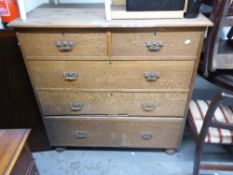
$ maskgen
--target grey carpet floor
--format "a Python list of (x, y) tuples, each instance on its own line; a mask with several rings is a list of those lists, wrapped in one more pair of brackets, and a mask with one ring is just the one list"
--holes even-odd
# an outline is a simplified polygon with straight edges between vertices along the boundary
[[(181, 148), (173, 155), (168, 155), (162, 150), (158, 150), (126, 149), (69, 149), (61, 153), (54, 151), (42, 152), (34, 153), (33, 155), (35, 159), (41, 175), (191, 175), (192, 173), (194, 153), (195, 145), (190, 136), (185, 136)], [(227, 162), (233, 165), (233, 151), (219, 146), (206, 146), (204, 160), (206, 162), (214, 160)], [(233, 175), (233, 172), (211, 171), (201, 171), (201, 175)]]

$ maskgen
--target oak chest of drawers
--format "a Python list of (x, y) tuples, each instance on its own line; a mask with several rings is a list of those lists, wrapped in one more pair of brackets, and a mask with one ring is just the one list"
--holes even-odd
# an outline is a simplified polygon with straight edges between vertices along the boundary
[(201, 15), (195, 19), (159, 20), (119, 20), (108, 22), (104, 19), (104, 10), (102, 6), (89, 5), (77, 11), (73, 8), (49, 8), (45, 6), (40, 7), (30, 13), (26, 21), (16, 20), (9, 25), (17, 28), (17, 34), (20, 45), (42, 115), (49, 139), (51, 145), (58, 147), (62, 146), (103, 147), (124, 147), (176, 149), (181, 144), (187, 109), (191, 94), (206, 26), (210, 26), (211, 22)]

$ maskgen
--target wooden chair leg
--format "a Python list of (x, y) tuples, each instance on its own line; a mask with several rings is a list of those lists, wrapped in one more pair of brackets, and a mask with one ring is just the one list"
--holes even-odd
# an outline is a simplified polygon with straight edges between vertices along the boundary
[(204, 143), (197, 143), (196, 149), (195, 151), (194, 164), (193, 171), (193, 175), (199, 175), (201, 160), (203, 151), (203, 147)]

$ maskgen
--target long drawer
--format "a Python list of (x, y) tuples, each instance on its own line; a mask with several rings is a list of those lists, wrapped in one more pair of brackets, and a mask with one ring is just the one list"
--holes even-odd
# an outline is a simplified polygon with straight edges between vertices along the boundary
[(137, 92), (133, 93), (121, 92), (97, 92), (75, 91), (71, 92), (57, 91), (38, 91), (39, 98), (40, 100), (44, 115), (58, 115), (81, 114), (122, 114), (129, 115), (152, 116), (184, 116), (185, 106), (187, 98), (188, 93), (147, 93)]
[(74, 117), (69, 116), (65, 117), (52, 117), (44, 119), (50, 143), (53, 146), (79, 146), (110, 147), (124, 147), (147, 148), (178, 148), (182, 134), (183, 123), (183, 119), (173, 118), (154, 118), (124, 117), (79, 117)]
[(113, 31), (112, 36), (112, 50), (113, 56), (187, 56), (198, 56), (198, 52), (200, 45), (203, 33), (199, 31), (195, 30), (168, 29), (137, 29), (133, 30), (119, 30)]
[(28, 61), (29, 68), (33, 82), (36, 88), (68, 88), (91, 89), (189, 89), (192, 73), (193, 73), (194, 61)]
[(107, 42), (106, 33), (96, 31), (98, 32), (68, 32), (64, 33), (58, 32), (32, 32), (34, 33), (29, 32), (25, 32), (17, 33), (17, 36), (25, 56), (102, 56), (107, 55)]

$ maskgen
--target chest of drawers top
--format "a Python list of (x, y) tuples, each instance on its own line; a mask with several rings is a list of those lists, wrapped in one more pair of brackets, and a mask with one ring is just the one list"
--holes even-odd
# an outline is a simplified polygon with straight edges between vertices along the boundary
[(27, 20), (18, 19), (12, 22), (8, 25), (9, 27), (24, 28), (135, 28), (158, 27), (203, 27), (212, 26), (212, 22), (206, 18), (202, 15), (200, 15), (196, 18), (190, 19), (161, 19), (163, 20), (158, 19), (150, 20), (114, 20), (110, 21), (110, 22), (106, 20), (105, 13), (104, 4), (61, 4), (56, 6), (44, 4), (39, 7), (33, 10), (27, 14)]

